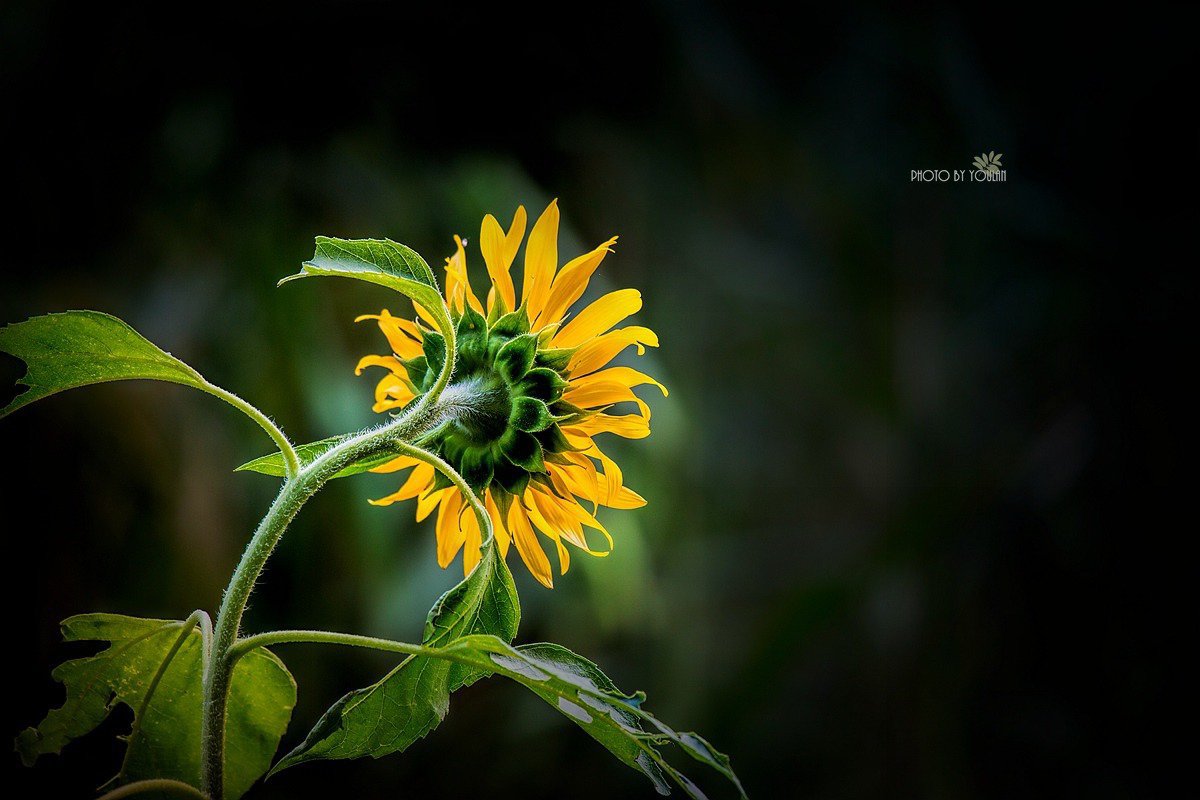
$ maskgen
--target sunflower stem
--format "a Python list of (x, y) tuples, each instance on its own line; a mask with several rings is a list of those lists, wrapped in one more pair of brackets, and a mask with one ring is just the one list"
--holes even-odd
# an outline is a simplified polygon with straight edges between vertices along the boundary
[[(401, 454), (406, 442), (417, 438), (451, 417), (473, 411), (468, 391), (446, 391), (454, 370), (455, 333), (447, 307), (431, 309), (446, 337), (447, 353), (440, 376), (422, 399), (407, 412), (391, 422), (348, 438), (305, 465), (300, 465), (290, 444), (263, 414), (255, 417), (279, 444), (288, 466), (288, 477), (247, 546), (224, 593), (203, 674), (203, 701), (201, 731), (201, 789), (214, 800), (224, 800), (224, 748), (227, 702), (236, 657), (233, 653), (248, 599), (266, 563), (300, 508), (330, 479), (347, 466), (363, 458), (385, 452)], [(478, 515), (483, 508), (474, 495), (469, 494)], [(230, 394), (229, 401), (241, 400)], [(488, 518), (484, 510), (480, 522)]]
[(401, 454), (424, 461), (439, 471), (455, 485), (467, 500), (475, 513), (481, 528), (486, 533), (481, 544), (481, 549), (490, 545), (494, 536), (494, 527), (489, 514), (477, 495), (461, 475), (447, 462), (439, 456), (414, 444), (403, 442), (396, 442), (396, 449)]

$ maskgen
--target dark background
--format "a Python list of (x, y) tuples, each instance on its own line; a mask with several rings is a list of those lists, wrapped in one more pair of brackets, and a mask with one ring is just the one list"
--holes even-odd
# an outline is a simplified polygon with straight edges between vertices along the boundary
[[(358, 355), (381, 351), (381, 337), (352, 317), (396, 302), (384, 292), (336, 281), (273, 287), (311, 252), (313, 235), (387, 236), (413, 245), (438, 267), (457, 232), (475, 240), (481, 216), (561, 199), (564, 257), (620, 233), (601, 288), (638, 286), (664, 346), (641, 362), (673, 390), (657, 399), (651, 439), (615, 445), (628, 481), (651, 501), (646, 510), (608, 514), (618, 547), (609, 560), (578, 559), (550, 593), (516, 569), (525, 612), (519, 640), (554, 639), (600, 662), (623, 688), (647, 690), (652, 711), (728, 751), (753, 797), (1160, 797), (1191, 746), (1155, 718), (1186, 722), (1182, 650), (1194, 636), (1194, 568), (1178, 550), (1196, 531), (1179, 481), (1195, 416), (1180, 378), (1196, 365), (1178, 316), (1195, 304), (1181, 277), (1195, 268), (1195, 18), (1180, 9), (1139, 4), (1113, 19), (1093, 8), (1065, 18), (1010, 7), (756, 11), (745, 3), (659, 2), (640, 8), (589, 7), (397, 10), (390, 4), (289, 5), (271, 13), (179, 6), (162, 10), (6, 1), (0, 11), (0, 119), (5, 197), (0, 322), (81, 306), (110, 312), (271, 414), (302, 442), (369, 424), (371, 381), (351, 374)], [(229, 471), (270, 446), (253, 425), (209, 398), (174, 387), (134, 383), (58, 395), (0, 423), (9, 479), (0, 493), (7, 581), (5, 736), (35, 722), (62, 697), (49, 672), (65, 656), (56, 622), (83, 610), (177, 617), (215, 604), (240, 549), (276, 487), (272, 479)], [(522, 689), (492, 680), (459, 693), (443, 726), (403, 756), (300, 767), (271, 780), (255, 797), (652, 797), (651, 786)], [(331, 484), (294, 525), (254, 597), (247, 626), (322, 627), (413, 640), (433, 599), (457, 577), (435, 566), (432, 524), (414, 525), (411, 505), (378, 510), (364, 501), (391, 491), (394, 478), (370, 476)], [(296, 647), (283, 651), (301, 692), (284, 747), (295, 745), (327, 704), (390, 668), (384, 656)], [(7, 755), (4, 782), (28, 796), (84, 796), (115, 770), (123, 719), (28, 771)], [(1005, 184), (912, 184), (911, 169), (966, 169), (976, 153), (1003, 152)], [(22, 368), (2, 357), (0, 403)]]

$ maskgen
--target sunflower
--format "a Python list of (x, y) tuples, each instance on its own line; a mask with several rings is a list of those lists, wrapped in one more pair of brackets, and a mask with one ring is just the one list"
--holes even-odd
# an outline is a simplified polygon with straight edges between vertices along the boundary
[[(647, 383), (668, 394), (660, 382), (627, 366), (606, 366), (627, 347), (635, 346), (639, 355), (658, 344), (656, 333), (642, 326), (614, 327), (641, 308), (641, 294), (632, 288), (609, 292), (569, 318), (569, 310), (582, 297), (589, 281), (615, 243), (616, 236), (558, 268), (559, 209), (555, 200), (541, 213), (526, 242), (520, 304), (510, 271), (525, 234), (527, 215), (519, 206), (506, 233), (490, 213), (482, 221), (479, 243), (490, 280), (485, 304), (473, 290), (467, 273), (465, 240), (455, 235), (455, 253), (446, 259), (445, 295), (457, 333), (454, 384), (469, 385), (484, 401), (475, 413), (439, 427), (421, 443), (453, 465), (485, 504), (503, 557), (512, 543), (533, 576), (548, 588), (553, 586), (553, 571), (538, 534), (554, 544), (561, 575), (570, 567), (569, 545), (595, 557), (609, 554), (614, 540), (595, 515), (599, 506), (628, 510), (646, 504), (644, 498), (624, 484), (621, 469), (598, 447), (596, 436), (606, 433), (633, 439), (649, 436), (650, 407), (631, 390)], [(391, 347), (391, 355), (367, 355), (357, 364), (356, 375), (373, 366), (388, 370), (375, 389), (375, 412), (401, 410), (431, 386), (444, 363), (445, 341), (428, 312), (416, 303), (414, 320), (393, 316), (387, 310), (357, 318), (375, 320)], [(373, 470), (386, 473), (412, 469), (399, 491), (371, 502), (381, 506), (416, 498), (416, 519), (421, 522), (436, 510), (437, 562), (445, 569), (462, 549), (464, 574), (469, 574), (480, 558), (481, 529), (461, 492), (427, 463), (402, 456)], [(603, 549), (593, 549), (587, 531), (604, 540)], [(631, 413), (609, 413), (623, 403), (636, 410)]]

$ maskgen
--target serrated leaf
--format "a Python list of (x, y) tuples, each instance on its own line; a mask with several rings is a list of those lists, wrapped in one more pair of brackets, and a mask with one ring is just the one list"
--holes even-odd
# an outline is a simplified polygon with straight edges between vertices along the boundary
[[(486, 674), (470, 666), (438, 659), (411, 656), (373, 686), (351, 692), (334, 704), (321, 718), (301, 744), (276, 764), (271, 774), (307, 761), (381, 756), (403, 750), (435, 728), (448, 712), (450, 693)], [(469, 634), (492, 634), (499, 641), (512, 641), (519, 622), (519, 602), (510, 572), (492, 543), (485, 547), (479, 564), (465, 580), (444, 594), (429, 612), (422, 643), (438, 648)]]
[(70, 311), (32, 318), (0, 329), (0, 350), (20, 358), (27, 364), (27, 373), (18, 383), (29, 387), (0, 412), (1, 418), (34, 401), (64, 390), (99, 383), (131, 379), (151, 379), (172, 382), (208, 391), (210, 386), (196, 370), (154, 345), (117, 317), (94, 311)]
[[(294, 447), (301, 467), (306, 467), (334, 446), (357, 434), (348, 434), (328, 438), (311, 443)], [(285, 463), (281, 453), (276, 452), (255, 459), (239, 466), (234, 471), (248, 471), (273, 476), (282, 477), (286, 475)], [(334, 475), (334, 479), (362, 473), (396, 459), (395, 453), (378, 453), (366, 457), (352, 463)]]
[(704, 798), (700, 789), (677, 769), (666, 762), (659, 748), (673, 743), (693, 759), (714, 769), (731, 782), (741, 798), (747, 797), (727, 758), (696, 733), (677, 732), (641, 708), (645, 695), (623, 693), (594, 663), (557, 644), (543, 643), (513, 647), (495, 637), (475, 635), (459, 639), (444, 649), (445, 655), (477, 667), (481, 671), (505, 676), (524, 685), (583, 729), (624, 763), (646, 775), (662, 794), (670, 793), (663, 774), (676, 782), (692, 798)]
[(348, 277), (380, 285), (402, 293), (432, 312), (447, 336), (453, 336), (453, 331), (445, 329), (451, 324), (448, 318), (444, 319), (444, 304), (432, 271), (421, 256), (405, 245), (389, 240), (364, 239), (348, 240), (316, 236), (316, 246), (313, 258), (302, 265), (301, 273), (280, 280), (280, 284), (311, 276), (327, 276)]
[[(104, 721), (119, 702), (137, 711), (142, 708), (148, 686), (181, 632), (180, 622), (137, 618), (111, 614), (87, 614), (69, 618), (61, 624), (65, 641), (108, 641), (109, 647), (94, 656), (66, 661), (52, 675), (66, 686), (66, 701), (62, 707), (50, 711), (37, 728), (28, 728), (17, 737), (16, 748), (28, 766), (45, 753), (58, 753), (70, 741), (91, 732)], [(126, 781), (154, 778), (172, 778), (198, 787), (201, 761), (202, 643), (200, 631), (192, 629), (169, 664), (148, 704), (137, 719), (136, 734), (128, 740), (124, 777)], [(266, 771), (286, 727), (296, 698), (296, 685), (283, 663), (271, 653), (260, 648), (239, 661), (232, 676), (226, 732), (226, 799), (238, 798)]]

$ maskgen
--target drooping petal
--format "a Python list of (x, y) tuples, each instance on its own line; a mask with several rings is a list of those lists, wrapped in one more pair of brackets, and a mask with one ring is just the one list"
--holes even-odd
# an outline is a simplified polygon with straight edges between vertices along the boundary
[(419, 464), (398, 491), (392, 494), (376, 500), (369, 500), (370, 504), (384, 506), (397, 502), (405, 501), (418, 496), (428, 488), (433, 479), (433, 468), (426, 464)]
[(623, 402), (632, 402), (638, 405), (642, 417), (649, 421), (650, 415), (649, 407), (645, 402), (635, 395), (630, 387), (614, 381), (604, 381), (592, 383), (578, 388), (572, 388), (562, 396), (565, 401), (584, 409), (591, 409)]
[(413, 467), (425, 463), (417, 459), (407, 456), (399, 456), (381, 465), (370, 469), (370, 472), (378, 474), (388, 474)]
[(398, 358), (391, 356), (369, 355), (361, 358), (355, 368), (355, 375), (359, 377), (367, 367), (376, 366), (385, 368), (397, 375), (397, 376), (406, 374), (406, 370)]
[[(413, 322), (392, 316), (387, 309), (383, 309), (379, 315), (361, 315), (355, 319), (355, 323), (365, 320), (376, 320), (381, 331), (387, 339), (393, 353), (402, 358), (412, 358), (421, 354), (420, 333)], [(363, 366), (360, 361), (359, 370)]]
[(459, 524), (464, 536), (463, 560), (464, 576), (469, 575), (482, 558), (480, 550), (482, 542), (481, 533), (478, 519), (470, 505), (464, 502), (460, 515)]
[(443, 569), (447, 567), (463, 546), (465, 539), (464, 533), (459, 521), (462, 504), (461, 495), (456, 491), (450, 491), (444, 494), (439, 506), (436, 524), (437, 554), (438, 563)]
[(572, 259), (555, 276), (546, 305), (533, 325), (535, 330), (549, 323), (559, 321), (567, 311), (583, 294), (591, 277), (599, 266), (607, 253), (612, 252), (611, 246), (618, 240), (615, 236), (590, 252)]
[(659, 382), (646, 374), (628, 367), (619, 366), (608, 368), (580, 378), (571, 378), (571, 388), (581, 388), (604, 382), (614, 382), (629, 387), (635, 387), (640, 385), (649, 384), (656, 386), (662, 393), (664, 397), (668, 395), (668, 390)]
[[(490, 213), (485, 217), (481, 226), (480, 246), (492, 282), (509, 311), (516, 309), (515, 288), (510, 272), (511, 266), (525, 232), (526, 222), (526, 213), (523, 206), (519, 205), (507, 234), (503, 232), (497, 220)], [(493, 301), (489, 298), (488, 308), (490, 313)]]
[[(530, 511), (530, 517), (538, 528), (552, 538), (560, 537), (590, 554), (596, 556), (607, 556), (613, 545), (612, 537), (599, 522), (576, 502), (557, 498), (545, 492), (531, 487), (525, 496), (533, 502)], [(609, 551), (594, 551), (588, 544), (582, 530), (582, 524), (600, 531), (608, 541)]]
[(511, 540), (505, 524), (504, 517), (494, 499), (492, 490), (490, 488), (486, 491), (484, 500), (485, 506), (492, 521), (494, 534), (502, 558), (506, 558)]
[[(649, 425), (645, 418), (639, 414), (631, 414), (619, 416), (612, 416), (605, 414), (597, 414), (571, 426), (572, 432), (593, 435), (599, 433), (611, 432), (625, 438), (636, 439), (644, 438), (650, 434)], [(563, 428), (565, 434), (568, 429)]]
[(508, 515), (508, 527), (519, 554), (532, 575), (547, 588), (553, 588), (552, 572), (548, 559), (531, 526), (521, 501), (511, 503)]
[(377, 383), (374, 394), (375, 402), (372, 407), (375, 412), (379, 413), (404, 406), (414, 397), (415, 393), (408, 381), (394, 374), (389, 374)]
[(627, 317), (639, 310), (642, 304), (640, 292), (634, 289), (622, 289), (607, 294), (595, 301), (557, 332), (552, 341), (552, 346), (556, 348), (568, 348), (577, 346), (594, 337), (604, 333)]
[(587, 341), (579, 347), (568, 363), (568, 372), (573, 376), (585, 376), (609, 363), (614, 357), (631, 344), (636, 344), (639, 356), (645, 353), (645, 346), (657, 347), (659, 343), (657, 335), (650, 329), (639, 326), (628, 326), (602, 335)]
[(557, 265), (557, 242), (559, 222), (559, 212), (556, 199), (545, 210), (535, 224), (530, 234), (526, 247), (522, 297), (530, 319), (536, 319), (545, 305)]
[(416, 514), (415, 518), (417, 522), (421, 522), (429, 516), (433, 509), (438, 507), (442, 498), (448, 490), (448, 488), (443, 488), (436, 491), (430, 491), (418, 498)]

